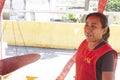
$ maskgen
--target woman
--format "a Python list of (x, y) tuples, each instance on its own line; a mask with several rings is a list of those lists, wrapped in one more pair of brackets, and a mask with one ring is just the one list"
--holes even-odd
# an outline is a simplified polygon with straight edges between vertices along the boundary
[(117, 56), (118, 58), (117, 52), (111, 48), (111, 46), (106, 42), (108, 42), (107, 40), (109, 36), (109, 30), (110, 32), (108, 25), (108, 21), (105, 15), (101, 13), (97, 13), (97, 12), (95, 13), (90, 13), (86, 18), (86, 23), (84, 27), (84, 33), (86, 37), (86, 38), (81, 44), (77, 51), (76, 56), (76, 75), (75, 80), (114, 80), (115, 78), (115, 71), (117, 60)]

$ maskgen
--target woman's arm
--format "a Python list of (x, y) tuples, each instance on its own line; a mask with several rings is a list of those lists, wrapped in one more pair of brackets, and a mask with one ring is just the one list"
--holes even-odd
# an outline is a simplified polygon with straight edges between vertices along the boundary
[(115, 80), (115, 77), (114, 72), (110, 72), (106, 71), (108, 72), (102, 72), (102, 80)]
[(102, 68), (101, 66), (102, 72), (102, 80), (115, 80), (115, 74), (114, 70), (115, 72), (114, 67), (114, 62), (115, 58), (114, 51), (111, 51), (107, 53), (103, 58), (102, 63)]

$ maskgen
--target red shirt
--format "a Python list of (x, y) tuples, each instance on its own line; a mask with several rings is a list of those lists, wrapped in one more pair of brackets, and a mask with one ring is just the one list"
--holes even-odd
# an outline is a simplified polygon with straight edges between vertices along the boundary
[[(99, 58), (106, 53), (112, 50), (114, 50), (107, 44), (106, 44), (102, 46), (95, 50), (89, 50), (87, 46), (87, 44), (88, 44), (86, 40), (84, 40), (78, 49), (77, 53), (76, 54), (76, 75), (75, 80), (97, 80), (96, 73), (96, 64)], [(116, 68), (117, 56), (118, 56), (116, 51), (114, 52), (116, 56), (115, 63), (115, 67), (113, 68)]]

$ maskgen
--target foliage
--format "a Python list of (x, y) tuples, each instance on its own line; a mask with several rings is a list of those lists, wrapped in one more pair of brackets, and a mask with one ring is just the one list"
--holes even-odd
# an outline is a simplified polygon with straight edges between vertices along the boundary
[(66, 14), (62, 16), (62, 20), (64, 20), (69, 22), (73, 21), (71, 22), (77, 22), (76, 15), (74, 14)]
[(62, 16), (62, 19), (66, 19), (64, 20), (70, 19), (74, 19), (76, 17), (75, 14), (64, 14), (66, 15)]
[(108, 3), (106, 7), (106, 11), (118, 11), (116, 12), (120, 11), (120, 1), (118, 0), (108, 0)]

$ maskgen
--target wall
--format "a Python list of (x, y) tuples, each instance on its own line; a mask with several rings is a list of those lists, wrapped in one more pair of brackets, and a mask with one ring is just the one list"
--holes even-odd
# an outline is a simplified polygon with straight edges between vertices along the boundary
[[(70, 23), (54, 22), (26, 22), (18, 21), (20, 22), (12, 21), (3, 21), (3, 30), (4, 32), (3, 41), (7, 42), (9, 45), (30, 46), (40, 47), (55, 48), (72, 49), (77, 49), (77, 48), (83, 39), (85, 39), (83, 29), (84, 24), (80, 23)], [(119, 35), (120, 31), (120, 25), (110, 25), (111, 35), (110, 39), (109, 37), (109, 42), (113, 47), (119, 51), (120, 51), (120, 42), (119, 44), (120, 39)]]

